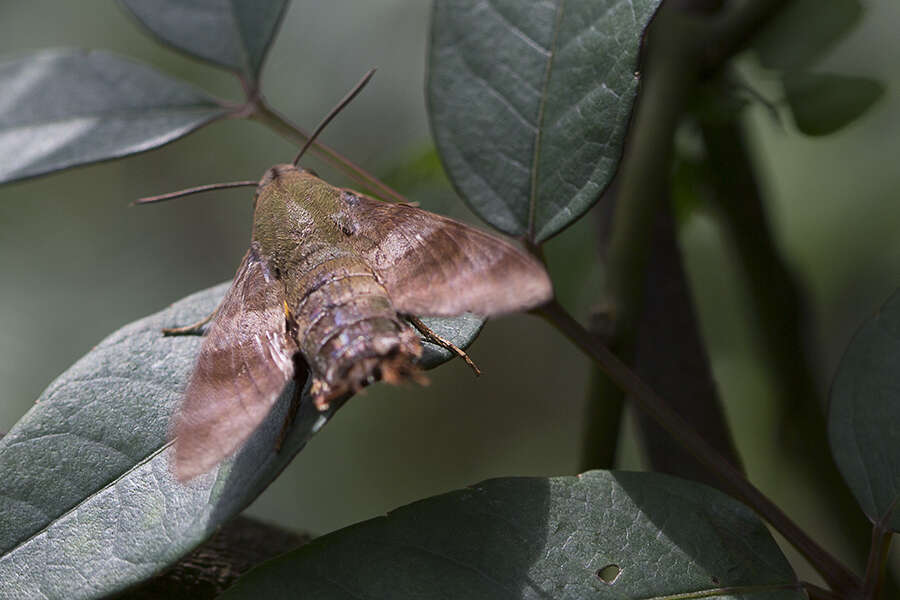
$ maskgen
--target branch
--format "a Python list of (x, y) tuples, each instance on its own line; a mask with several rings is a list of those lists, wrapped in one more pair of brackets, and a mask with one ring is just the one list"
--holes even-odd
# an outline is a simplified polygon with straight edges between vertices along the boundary
[(739, 498), (755, 510), (799, 550), (835, 591), (843, 594), (860, 590), (860, 579), (805, 532), (726, 460), (722, 457), (624, 363), (607, 348), (598, 342), (561, 306), (554, 300), (535, 311), (556, 327), (593, 359), (622, 390), (626, 391), (638, 407), (657, 422), (699, 461), (715, 473), (728, 488), (735, 491)]
[[(809, 313), (802, 291), (779, 252), (766, 215), (756, 175), (738, 123), (701, 118), (701, 127), (709, 168), (712, 197), (736, 250), (748, 285), (756, 326), (764, 346), (763, 358), (774, 378), (780, 411), (781, 443), (816, 476), (813, 480), (819, 495), (830, 509), (838, 529), (862, 558), (869, 547), (871, 523), (864, 515), (834, 463), (827, 435), (827, 423), (823, 400), (815, 382), (803, 339)], [(893, 593), (897, 594), (896, 584), (889, 580)]]
[[(312, 150), (323, 159), (342, 171), (359, 184), (376, 195), (398, 202), (407, 202), (405, 197), (382, 182), (376, 177), (363, 169), (327, 145), (314, 141), (312, 145)], [(296, 125), (268, 105), (264, 98), (260, 97), (254, 103), (254, 110), (250, 111), (249, 118), (256, 120), (272, 129), (280, 135), (300, 145), (307, 142), (310, 134)]]
[(310, 541), (309, 535), (297, 534), (247, 517), (239, 516), (226, 524), (214, 535), (202, 545), (186, 556), (164, 573), (119, 596), (123, 600), (153, 600), (161, 598), (192, 600), (210, 600), (217, 597), (239, 577), (256, 565), (275, 556), (294, 549)]
[(862, 600), (875, 600), (884, 582), (884, 573), (892, 539), (894, 534), (889, 525), (893, 510), (892, 508), (874, 525), (872, 530), (871, 545), (864, 578)]
[[(629, 154), (619, 173), (618, 201), (608, 252), (609, 283), (617, 334), (629, 340), (635, 338), (651, 245), (653, 220), (667, 194), (674, 136), (688, 102), (700, 79), (717, 71), (787, 4), (786, 0), (734, 0), (712, 16), (685, 15), (673, 4), (664, 3), (648, 33), (647, 42), (648, 57), (643, 86), (627, 144)], [(561, 307), (553, 301), (539, 311), (592, 357), (622, 389), (627, 390), (639, 407), (650, 416), (797, 547), (836, 592), (854, 592), (860, 589), (860, 579), (811, 538), (727, 461), (721, 457), (616, 356), (599, 344)]]

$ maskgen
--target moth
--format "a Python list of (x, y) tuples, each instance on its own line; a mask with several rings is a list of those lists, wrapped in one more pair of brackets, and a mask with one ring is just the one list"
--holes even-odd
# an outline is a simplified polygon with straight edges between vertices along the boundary
[[(294, 378), (300, 389), (310, 375), (310, 394), (319, 410), (377, 380), (395, 383), (416, 377), (422, 347), (412, 323), (422, 324), (414, 316), (456, 316), (466, 312), (489, 316), (530, 309), (552, 299), (552, 283), (540, 262), (511, 243), (454, 220), (402, 203), (389, 203), (331, 185), (308, 170), (295, 166), (296, 162), (270, 167), (255, 186), (252, 240), (227, 293), (212, 317), (181, 405), (174, 418), (174, 472), (182, 482), (207, 471), (234, 452), (264, 420), (287, 383)], [(360, 90), (366, 78), (319, 127), (310, 142), (337, 111)], [(194, 331), (203, 323), (169, 332)], [(170, 194), (142, 201), (146, 202), (175, 196)]]

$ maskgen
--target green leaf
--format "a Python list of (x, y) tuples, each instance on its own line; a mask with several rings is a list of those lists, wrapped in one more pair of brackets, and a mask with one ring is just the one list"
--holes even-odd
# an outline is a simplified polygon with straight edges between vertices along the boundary
[(616, 171), (639, 83), (638, 54), (643, 34), (660, 0), (437, 0), (434, 4), (427, 90), (430, 119), (436, 142), (451, 181), (477, 214), (501, 231), (539, 243), (566, 227), (593, 205)]
[(48, 51), (0, 63), (0, 164), (0, 183), (40, 175), (75, 166), (129, 155), (162, 146), (226, 114), (216, 100), (191, 85), (168, 77), (145, 65), (106, 52), (65, 49)]
[(185, 0), (120, 0), (121, 4), (136, 17), (141, 24), (165, 43), (196, 57), (236, 72), (248, 81), (256, 85), (265, 57), (278, 28), (288, 4), (288, 0), (207, 0), (200, 2)]
[(858, 0), (793, 0), (780, 13), (757, 37), (754, 44), (761, 63), (768, 68), (786, 70), (796, 70), (811, 66), (842, 38), (850, 32), (860, 19), (863, 8)]
[[(301, 405), (292, 430), (279, 453), (274, 448), (294, 389), (289, 385), (265, 422), (234, 457), (185, 485), (175, 481), (170, 471), (170, 419), (178, 404), (202, 339), (198, 336), (163, 337), (162, 327), (191, 323), (212, 312), (229, 286), (224, 284), (185, 298), (163, 311), (129, 325), (108, 337), (55, 381), (34, 406), (0, 442), (0, 598), (77, 599), (110, 594), (162, 571), (213, 533), (218, 526), (248, 505), (275, 477), (338, 408), (319, 414), (307, 397)], [(428, 320), (430, 326), (462, 347), (470, 343), (480, 328), (481, 321), (468, 316), (455, 319)], [(427, 346), (426, 367), (448, 358), (450, 353)]]
[(847, 125), (862, 115), (884, 94), (885, 88), (880, 82), (867, 78), (825, 73), (804, 73), (785, 74), (783, 82), (787, 101), (792, 111), (797, 128), (803, 133), (813, 136), (826, 135), (834, 132)]
[(866, 515), (874, 522), (881, 522), (894, 531), (900, 531), (900, 510), (896, 510), (900, 495), (900, 371), (900, 292), (893, 295), (874, 316), (868, 319), (857, 332), (844, 354), (833, 383), (830, 397), (829, 432), (831, 448), (839, 469)]
[(577, 477), (495, 479), (461, 490), (420, 501), (381, 517), (329, 534), (251, 571), (220, 597), (224, 600), (299, 598), (334, 599), (414, 598), (418, 600), (455, 598), (476, 599), (561, 598), (578, 599), (723, 598), (753, 600), (799, 600), (806, 596), (797, 589), (796, 576), (763, 524), (749, 509), (710, 487), (658, 474), (596, 471)]

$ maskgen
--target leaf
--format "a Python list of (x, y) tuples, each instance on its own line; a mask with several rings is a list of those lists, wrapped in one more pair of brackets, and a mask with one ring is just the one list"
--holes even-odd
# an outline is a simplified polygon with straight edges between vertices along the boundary
[(461, 490), (423, 500), (393, 511), (388, 516), (370, 520), (316, 539), (307, 545), (254, 569), (220, 597), (224, 600), (297, 598), (336, 599), (406, 598), (427, 599), (459, 598), (474, 599), (563, 598), (621, 599), (632, 598), (714, 598), (783, 600), (805, 598), (797, 588), (796, 576), (765, 527), (750, 510), (712, 488), (660, 474), (595, 471), (576, 477), (495, 479)]
[(900, 291), (887, 301), (878, 312), (864, 323), (854, 336), (841, 361), (831, 389), (829, 416), (829, 435), (832, 452), (841, 472), (866, 515), (874, 522), (880, 522), (894, 531), (900, 531), (900, 510), (895, 510), (900, 496), (900, 372)]
[(207, 0), (203, 2), (184, 0), (120, 0), (121, 4), (136, 17), (139, 22), (163, 42), (196, 57), (233, 71), (256, 85), (268, 50), (274, 38), (288, 4), (288, 0)]
[(832, 47), (853, 29), (862, 15), (863, 7), (858, 0), (793, 0), (757, 36), (754, 43), (760, 62), (769, 69), (794, 70), (811, 66)]
[[(280, 454), (273, 451), (293, 392), (290, 385), (260, 428), (233, 458), (184, 485), (175, 482), (170, 468), (171, 442), (167, 442), (171, 415), (178, 404), (203, 338), (197, 336), (163, 337), (160, 328), (194, 322), (214, 309), (230, 284), (223, 284), (189, 297), (156, 314), (126, 326), (107, 338), (56, 380), (33, 407), (0, 442), (0, 598), (77, 599), (110, 594), (162, 571), (213, 533), (217, 527), (248, 505), (332, 416), (337, 407), (321, 415), (306, 396)], [(426, 320), (434, 330), (462, 346), (469, 345), (482, 323), (469, 315), (454, 319)], [(449, 357), (450, 353), (426, 343), (425, 366), (433, 366)]]
[(427, 95), (432, 129), (448, 175), (462, 196), (479, 216), (501, 231), (539, 243), (563, 229), (593, 205), (616, 171), (639, 83), (638, 54), (643, 34), (660, 0), (437, 0), (434, 5), (428, 71)]
[(65, 49), (48, 51), (0, 63), (0, 158), (0, 183), (44, 174), (71, 167), (129, 155), (162, 146), (226, 114), (225, 109), (214, 99), (191, 85), (168, 77), (147, 66), (106, 52)]
[(784, 81), (786, 99), (792, 111), (797, 128), (803, 133), (813, 136), (825, 135), (835, 132), (861, 116), (878, 100), (883, 96), (885, 89), (881, 83), (873, 79), (826, 73), (804, 73), (785, 74)]

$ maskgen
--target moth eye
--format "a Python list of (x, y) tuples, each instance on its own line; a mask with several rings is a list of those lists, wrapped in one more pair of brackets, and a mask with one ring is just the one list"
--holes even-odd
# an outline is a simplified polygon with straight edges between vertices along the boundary
[(357, 228), (352, 216), (342, 211), (335, 214), (331, 217), (334, 223), (345, 236), (350, 236), (356, 233)]
[(351, 206), (355, 206), (359, 202), (359, 198), (351, 192), (344, 190), (342, 194), (342, 200)]

